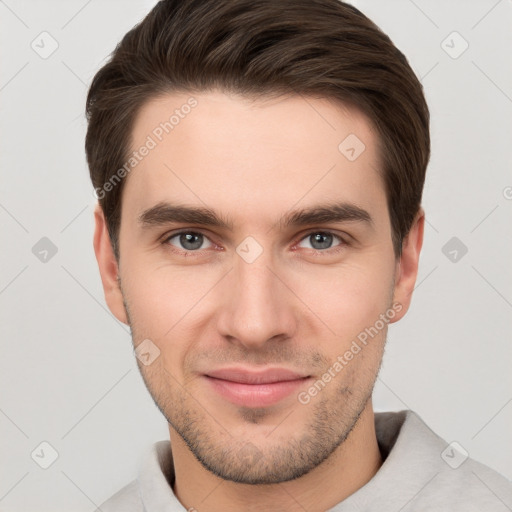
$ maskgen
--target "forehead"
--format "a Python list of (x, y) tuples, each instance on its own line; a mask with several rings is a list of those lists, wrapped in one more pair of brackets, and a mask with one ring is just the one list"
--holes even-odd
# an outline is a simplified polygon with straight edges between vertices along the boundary
[(130, 199), (123, 202), (131, 217), (157, 203), (167, 201), (199, 205), (224, 210), (226, 215), (244, 217), (252, 222), (262, 221), (276, 211), (286, 211), (298, 203), (304, 207), (320, 202), (345, 200), (368, 208), (385, 202), (383, 183), (379, 175), (378, 138), (369, 120), (356, 109), (327, 100), (296, 95), (270, 99), (255, 99), (218, 92), (196, 94), (180, 93), (164, 95), (149, 101), (140, 109), (132, 129), (131, 150), (139, 153), (132, 169), (128, 174), (123, 196)]

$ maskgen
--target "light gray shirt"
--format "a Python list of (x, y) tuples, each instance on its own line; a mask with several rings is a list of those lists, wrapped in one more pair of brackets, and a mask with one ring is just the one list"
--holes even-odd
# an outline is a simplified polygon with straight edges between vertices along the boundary
[[(449, 512), (512, 512), (512, 483), (495, 471), (469, 458), (463, 447), (456, 443), (447, 443), (432, 431), (417, 414), (410, 411), (375, 413), (375, 421), (377, 438), (384, 462), (372, 479), (354, 493), (331, 509), (330, 512), (368, 511), (383, 512), (420, 512), (424, 511)], [(156, 442), (142, 460), (137, 479), (130, 483), (101, 505), (97, 512), (183, 512), (187, 510), (178, 500), (173, 492), (174, 472), (170, 442), (167, 440)]]

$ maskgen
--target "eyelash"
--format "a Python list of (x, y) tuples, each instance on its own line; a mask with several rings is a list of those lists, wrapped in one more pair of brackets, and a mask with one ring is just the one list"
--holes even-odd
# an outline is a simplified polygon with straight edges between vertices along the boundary
[[(316, 229), (317, 230), (312, 230), (303, 235), (293, 243), (294, 246), (314, 234), (318, 234), (318, 233), (330, 235), (339, 240), (340, 244), (331, 248), (322, 250), (320, 249), (310, 249), (316, 255), (321, 255), (324, 253), (330, 255), (335, 254), (351, 244), (347, 240), (347, 239), (331, 231), (326, 230)], [(168, 243), (173, 238), (183, 234), (199, 234), (209, 240), (212, 244), (216, 245), (208, 236), (200, 231), (188, 230), (180, 230), (180, 231), (169, 233), (165, 235), (162, 241), (162, 245), (166, 246), (172, 251), (185, 256), (186, 257), (193, 257), (200, 254), (205, 250), (195, 250), (195, 251), (180, 249)]]

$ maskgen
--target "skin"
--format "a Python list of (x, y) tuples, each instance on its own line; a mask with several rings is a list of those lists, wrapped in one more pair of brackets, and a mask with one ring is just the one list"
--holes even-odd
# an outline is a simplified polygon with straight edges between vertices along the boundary
[[(203, 376), (206, 371), (230, 365), (285, 367), (311, 377), (296, 391), (307, 391), (350, 346), (360, 332), (375, 324), (380, 315), (400, 304), (389, 324), (402, 318), (410, 305), (423, 238), (424, 211), (420, 208), (398, 259), (394, 255), (384, 185), (379, 173), (378, 138), (369, 121), (361, 112), (323, 99), (298, 96), (254, 100), (217, 91), (194, 94), (198, 104), (125, 178), (120, 233), (120, 262), (115, 261), (101, 208), (96, 207), (94, 245), (108, 307), (118, 320), (131, 326), (134, 347), (148, 338), (161, 352), (149, 366), (137, 361), (149, 391), (168, 422), (176, 476), (173, 491), (185, 507), (211, 511), (251, 510), (322, 511), (332, 507), (370, 481), (382, 463), (375, 433), (371, 395), (384, 350), (387, 324), (310, 402), (300, 403), (295, 392), (270, 407), (251, 408), (235, 405), (218, 395)], [(233, 230), (176, 222), (144, 229), (137, 220), (142, 211), (162, 201), (210, 208), (233, 223)], [(276, 224), (282, 215), (294, 210), (341, 199), (369, 211), (374, 225), (352, 220), (283, 228)], [(143, 106), (133, 126), (132, 150), (140, 147), (151, 132), (192, 95), (175, 93), (152, 99)], [(352, 132), (367, 146), (355, 161), (349, 161), (337, 147)], [(254, 238), (264, 250), (256, 260), (248, 264), (235, 250), (248, 235)], [(180, 243), (180, 237), (168, 238), (181, 228), (204, 235), (199, 251)], [(320, 231), (334, 233), (330, 247), (320, 248), (309, 236)]]

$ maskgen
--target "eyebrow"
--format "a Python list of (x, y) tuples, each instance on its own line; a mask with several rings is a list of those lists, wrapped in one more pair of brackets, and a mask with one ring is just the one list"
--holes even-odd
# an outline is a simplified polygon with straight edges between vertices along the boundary
[[(173, 204), (166, 202), (161, 202), (141, 212), (138, 218), (138, 222), (143, 228), (156, 227), (173, 223), (187, 223), (219, 228), (233, 231), (233, 223), (229, 218), (221, 216), (209, 208)], [(344, 202), (317, 205), (299, 210), (294, 210), (285, 214), (273, 227), (283, 228), (304, 226), (312, 224), (339, 222), (359, 222), (373, 227), (373, 220), (369, 212), (352, 203)]]

